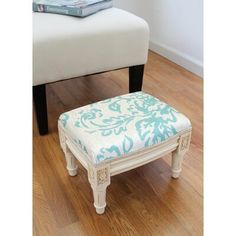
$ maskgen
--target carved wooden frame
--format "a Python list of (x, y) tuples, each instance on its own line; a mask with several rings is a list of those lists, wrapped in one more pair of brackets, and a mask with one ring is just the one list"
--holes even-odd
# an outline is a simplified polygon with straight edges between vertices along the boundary
[(138, 167), (160, 158), (164, 156), (169, 153), (172, 153), (172, 178), (178, 178), (180, 174), (181, 170), (182, 162), (184, 154), (188, 151), (190, 145), (191, 137), (191, 129), (181, 132), (165, 141), (157, 145), (155, 145), (149, 148), (145, 148), (137, 152), (124, 156), (124, 158), (119, 157), (108, 161), (105, 161), (100, 164), (93, 164), (90, 160), (88, 156), (78, 148), (74, 142), (67, 136), (62, 126), (59, 121), (58, 126), (60, 143), (66, 157), (67, 167), (70, 176), (75, 176), (77, 173), (77, 168), (75, 160), (77, 159), (88, 172), (88, 179), (92, 188), (93, 192), (94, 200), (94, 205), (98, 214), (103, 214), (105, 210), (106, 204), (106, 188), (110, 185), (111, 177), (118, 174)]

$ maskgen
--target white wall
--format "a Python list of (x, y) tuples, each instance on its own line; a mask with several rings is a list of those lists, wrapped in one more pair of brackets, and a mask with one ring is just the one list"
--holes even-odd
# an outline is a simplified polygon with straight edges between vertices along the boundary
[(150, 29), (150, 49), (166, 57), (196, 74), (202, 76), (203, 72), (203, 0), (126, 0), (113, 0), (114, 6), (131, 12), (143, 18), (148, 22)]

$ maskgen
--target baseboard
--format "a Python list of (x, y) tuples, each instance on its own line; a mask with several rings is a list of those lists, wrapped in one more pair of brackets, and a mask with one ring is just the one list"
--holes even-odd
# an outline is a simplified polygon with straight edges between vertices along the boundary
[(150, 50), (155, 52), (181, 66), (195, 74), (201, 77), (203, 77), (203, 64), (199, 61), (181, 52), (167, 46), (163, 44), (155, 42), (152, 40), (150, 40), (149, 47)]

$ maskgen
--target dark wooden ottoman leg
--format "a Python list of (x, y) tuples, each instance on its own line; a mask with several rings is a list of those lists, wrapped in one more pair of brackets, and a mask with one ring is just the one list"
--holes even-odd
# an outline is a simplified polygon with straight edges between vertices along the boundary
[(48, 122), (47, 111), (46, 92), (46, 85), (44, 84), (41, 85), (33, 86), (33, 96), (35, 108), (37, 120), (38, 126), (39, 131), (40, 135), (44, 135), (48, 133)]
[(129, 91), (130, 93), (133, 92), (141, 91), (142, 89), (143, 77), (144, 69), (144, 65), (139, 65), (135, 66), (129, 67)]

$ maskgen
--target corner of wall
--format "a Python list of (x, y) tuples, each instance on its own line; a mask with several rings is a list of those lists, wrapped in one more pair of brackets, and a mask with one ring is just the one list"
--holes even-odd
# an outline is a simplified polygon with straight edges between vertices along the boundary
[(196, 59), (191, 57), (188, 55), (169, 47), (168, 46), (155, 41), (151, 39), (150, 38), (149, 48), (150, 50), (155, 52), (181, 66), (195, 74), (203, 78), (203, 63)]

